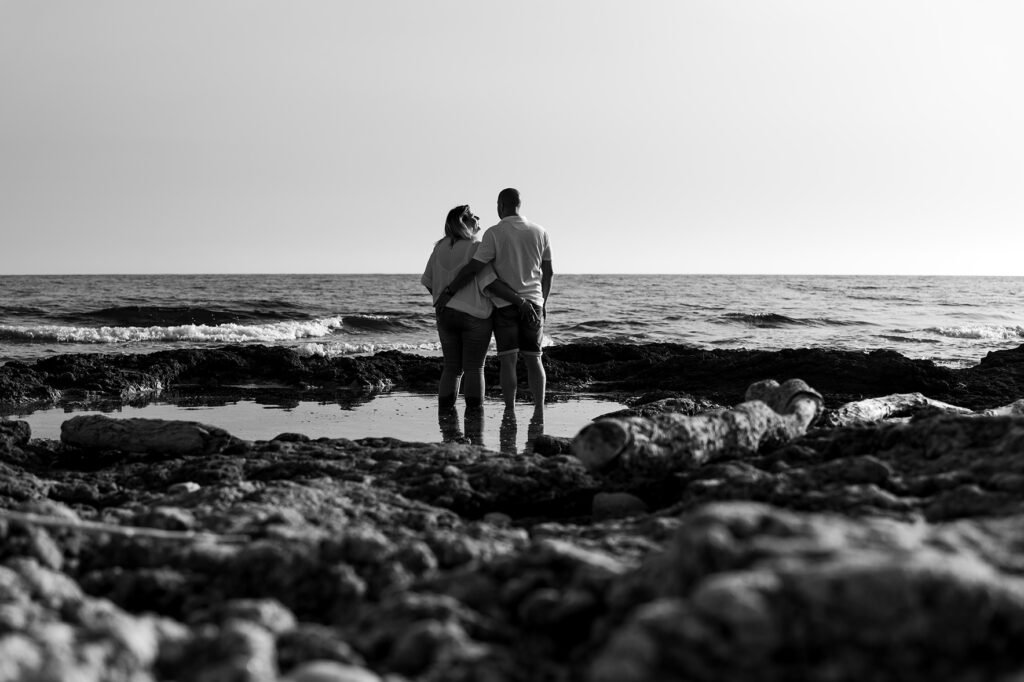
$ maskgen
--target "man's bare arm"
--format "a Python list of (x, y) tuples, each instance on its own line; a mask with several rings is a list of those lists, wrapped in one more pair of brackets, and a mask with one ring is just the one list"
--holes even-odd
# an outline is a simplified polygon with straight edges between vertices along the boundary
[(535, 328), (540, 326), (542, 321), (541, 314), (534, 308), (534, 304), (521, 296), (510, 286), (502, 280), (496, 280), (484, 288), (486, 292), (509, 302), (516, 306), (522, 319)]
[(435, 303), (435, 308), (439, 310), (444, 308), (453, 295), (475, 277), (486, 264), (475, 259), (471, 259), (459, 272), (449, 285), (442, 291)]
[(485, 291), (504, 300), (509, 301), (522, 311), (524, 305), (530, 303), (526, 299), (519, 295), (513, 288), (503, 281), (499, 279), (494, 281), (485, 287)]
[(542, 286), (542, 293), (544, 301), (544, 315), (546, 318), (546, 302), (548, 299), (550, 293), (553, 277), (553, 270), (551, 260), (545, 260), (541, 262), (542, 274), (542, 278), (541, 282)]

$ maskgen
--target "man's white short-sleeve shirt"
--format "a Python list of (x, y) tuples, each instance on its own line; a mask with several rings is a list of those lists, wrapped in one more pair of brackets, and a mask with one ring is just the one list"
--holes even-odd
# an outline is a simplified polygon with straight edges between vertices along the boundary
[[(521, 216), (515, 215), (506, 217), (484, 232), (480, 245), (473, 258), (484, 263), (492, 263), (496, 275), (524, 298), (538, 305), (544, 305), (542, 286), (542, 261), (551, 261), (551, 252), (548, 234), (543, 227)], [(504, 307), (512, 303), (496, 297), (492, 300), (497, 307)]]

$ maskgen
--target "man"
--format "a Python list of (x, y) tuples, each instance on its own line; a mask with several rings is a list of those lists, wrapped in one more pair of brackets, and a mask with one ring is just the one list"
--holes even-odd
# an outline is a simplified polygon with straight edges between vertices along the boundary
[(514, 408), (517, 390), (517, 363), (519, 355), (523, 356), (529, 387), (534, 399), (535, 417), (542, 416), (546, 389), (546, 375), (542, 362), (541, 341), (543, 337), (543, 322), (546, 317), (546, 301), (550, 292), (552, 277), (551, 252), (547, 231), (520, 215), (521, 198), (517, 189), (507, 188), (498, 193), (497, 212), (502, 221), (485, 231), (480, 246), (470, 262), (465, 265), (436, 303), (438, 309), (443, 308), (454, 293), (470, 281), (487, 263), (491, 263), (499, 279), (512, 289), (488, 286), (487, 291), (495, 296), (494, 333), (500, 365), (500, 380), (506, 411)]

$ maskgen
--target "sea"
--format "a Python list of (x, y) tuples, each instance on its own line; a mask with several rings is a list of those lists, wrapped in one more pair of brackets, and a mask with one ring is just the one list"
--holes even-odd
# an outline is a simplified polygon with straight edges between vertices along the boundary
[[(1024, 277), (818, 276), (736, 275), (571, 275), (556, 275), (548, 305), (544, 344), (554, 345), (578, 342), (681, 343), (705, 349), (726, 348), (773, 349), (815, 347), (865, 351), (887, 349), (953, 367), (973, 366), (988, 352), (1024, 344)], [(166, 349), (242, 344), (282, 345), (306, 355), (364, 355), (391, 349), (417, 353), (440, 354), (430, 297), (416, 274), (303, 275), (150, 275), (0, 276), (0, 361), (32, 361), (61, 353), (144, 353)]]
[[(757, 275), (556, 275), (547, 307), (544, 346), (581, 342), (678, 343), (705, 349), (777, 349), (815, 347), (859, 351), (887, 349), (956, 369), (975, 365), (989, 352), (1024, 344), (1024, 277)], [(253, 275), (132, 275), (0, 276), (0, 362), (31, 362), (58, 354), (79, 353), (133, 354), (178, 348), (216, 347), (228, 344), (262, 344), (288, 347), (305, 356), (366, 356), (386, 349), (440, 356), (430, 296), (415, 274), (337, 274)], [(360, 434), (440, 440), (433, 396), (389, 395), (367, 404), (361, 413), (340, 415), (338, 405), (314, 406), (301, 424), (293, 405), (273, 419), (257, 414), (251, 404), (203, 416), (223, 427), (225, 420), (250, 430), (241, 437), (271, 437), (273, 431), (306, 429), (308, 435), (353, 436), (344, 426), (346, 418), (363, 430)], [(581, 395), (558, 402), (546, 413), (547, 428), (563, 414), (568, 432), (588, 415), (623, 407)], [(34, 430), (54, 434), (64, 414), (36, 413)], [(504, 434), (504, 441), (522, 450), (528, 444)], [(153, 416), (156, 409), (180, 409), (152, 404), (140, 416)], [(500, 409), (491, 409), (495, 429), (500, 429)]]

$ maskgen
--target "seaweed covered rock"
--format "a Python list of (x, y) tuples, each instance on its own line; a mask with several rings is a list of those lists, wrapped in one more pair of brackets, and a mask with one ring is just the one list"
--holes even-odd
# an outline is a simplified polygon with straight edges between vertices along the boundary
[[(1024, 396), (1024, 347), (989, 353), (977, 366), (963, 369), (942, 368), (927, 360), (913, 360), (893, 351), (858, 352), (808, 348), (775, 351), (704, 349), (678, 344), (572, 343), (544, 349), (549, 390), (689, 394), (710, 403), (736, 405), (750, 384), (770, 376), (799, 376), (820, 391), (828, 404), (838, 404), (873, 396), (918, 392), (931, 398), (976, 410), (1005, 405)], [(285, 393), (310, 399), (336, 399), (339, 391), (434, 390), (440, 370), (440, 358), (390, 351), (359, 357), (328, 357), (301, 354), (286, 348), (253, 344), (206, 349), (184, 349), (134, 355), (75, 354), (54, 356), (29, 364), (11, 361), (0, 367), (0, 406), (39, 405), (101, 400), (120, 402), (150, 399), (170, 390), (179, 395), (252, 395)], [(498, 386), (498, 361), (491, 356), (484, 367), (488, 386)]]

